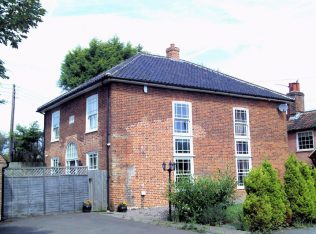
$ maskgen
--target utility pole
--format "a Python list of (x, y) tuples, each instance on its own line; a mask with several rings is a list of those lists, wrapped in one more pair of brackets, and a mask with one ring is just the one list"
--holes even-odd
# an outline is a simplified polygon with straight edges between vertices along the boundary
[(10, 145), (9, 149), (10, 161), (11, 163), (13, 160), (14, 137), (13, 135), (14, 127), (14, 122), (15, 106), (15, 84), (13, 84), (12, 94), (12, 98), (11, 113), (10, 130)]

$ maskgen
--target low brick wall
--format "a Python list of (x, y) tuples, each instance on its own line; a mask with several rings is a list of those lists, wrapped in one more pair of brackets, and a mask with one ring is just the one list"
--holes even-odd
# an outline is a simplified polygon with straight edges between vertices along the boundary
[(4, 158), (0, 155), (0, 220), (2, 220), (2, 197), (4, 193), (3, 194), (2, 188), (3, 190), (2, 185), (2, 168), (7, 166), (7, 164)]

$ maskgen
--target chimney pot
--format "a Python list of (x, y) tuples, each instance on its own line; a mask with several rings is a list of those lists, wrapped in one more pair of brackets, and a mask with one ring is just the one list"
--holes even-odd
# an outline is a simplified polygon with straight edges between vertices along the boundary
[(295, 99), (294, 103), (292, 103), (289, 105), (288, 116), (293, 115), (299, 112), (303, 112), (305, 111), (304, 102), (304, 93), (300, 92), (300, 84), (298, 81), (291, 83), (289, 83), (289, 93), (286, 95)]
[(171, 42), (170, 47), (169, 46), (166, 50), (166, 57), (169, 58), (177, 60), (181, 59), (180, 58), (179, 54), (180, 50), (178, 47), (177, 48), (173, 42), (172, 44)]

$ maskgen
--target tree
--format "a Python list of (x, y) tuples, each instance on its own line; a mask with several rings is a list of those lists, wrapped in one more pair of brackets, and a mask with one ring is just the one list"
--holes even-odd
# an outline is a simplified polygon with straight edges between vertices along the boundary
[(268, 161), (264, 161), (260, 167), (251, 170), (251, 171), (245, 180), (245, 184), (247, 195), (243, 208), (244, 208), (245, 221), (249, 226), (251, 231), (255, 231), (257, 230), (261, 231), (278, 228), (285, 224), (287, 219), (291, 217), (291, 213), (289, 202), (288, 202), (284, 188), (278, 176), (276, 171)]
[[(18, 44), (23, 40), (21, 39), (27, 38), (27, 34), (31, 28), (36, 28), (38, 23), (42, 21), (41, 17), (46, 13), (45, 9), (43, 9), (41, 5), (40, 0), (2, 0), (0, 3), (0, 43), (6, 46), (9, 44), (14, 48), (18, 48)], [(4, 79), (10, 78), (5, 74), (6, 70), (4, 66), (4, 62), (0, 58), (0, 77)]]
[(313, 180), (308, 169), (304, 168), (306, 164), (300, 163), (294, 155), (290, 155), (288, 159), (285, 164), (286, 171), (284, 177), (285, 185), (285, 189), (291, 208), (293, 212), (293, 217), (294, 221), (304, 222), (307, 221), (311, 221), (315, 220), (315, 202), (313, 194), (312, 194), (315, 189), (311, 190), (312, 188), (308, 186), (313, 186), (312, 182), (307, 180), (307, 178)]
[(0, 132), (0, 154), (4, 155), (2, 154), (6, 153), (4, 152), (7, 147), (8, 143), (8, 138), (4, 133)]
[(16, 125), (16, 130), (14, 133), (14, 150), (13, 161), (26, 162), (44, 161), (43, 160), (43, 133), (39, 128), (39, 126), (37, 122), (32, 122), (29, 127), (24, 127), (20, 125)]
[(109, 69), (124, 60), (134, 55), (142, 50), (142, 46), (138, 45), (139, 46), (134, 47), (128, 42), (126, 45), (120, 41), (118, 37), (113, 37), (113, 38), (105, 42), (96, 39), (92, 39), (89, 44), (89, 48), (84, 48), (78, 47), (71, 51), (66, 55), (61, 67), (61, 74), (60, 78), (58, 82), (58, 86), (65, 90), (69, 90), (76, 87), (81, 84), (102, 72)]

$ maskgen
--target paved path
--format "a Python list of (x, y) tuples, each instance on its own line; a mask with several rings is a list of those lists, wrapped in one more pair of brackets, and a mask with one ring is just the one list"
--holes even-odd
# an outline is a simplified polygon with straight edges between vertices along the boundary
[(78, 233), (93, 234), (103, 233), (110, 234), (143, 234), (148, 233), (152, 234), (163, 233), (167, 234), (196, 233), (177, 229), (172, 227), (160, 226), (152, 224), (140, 222), (137, 222), (120, 218), (113, 217), (109, 214), (95, 213), (77, 213), (73, 214), (68, 214), (48, 216), (43, 216), (22, 218), (3, 222), (0, 222), (0, 234), (18, 234), (23, 233), (46, 234), (51, 234), (55, 233), (62, 234), (80, 234)]

